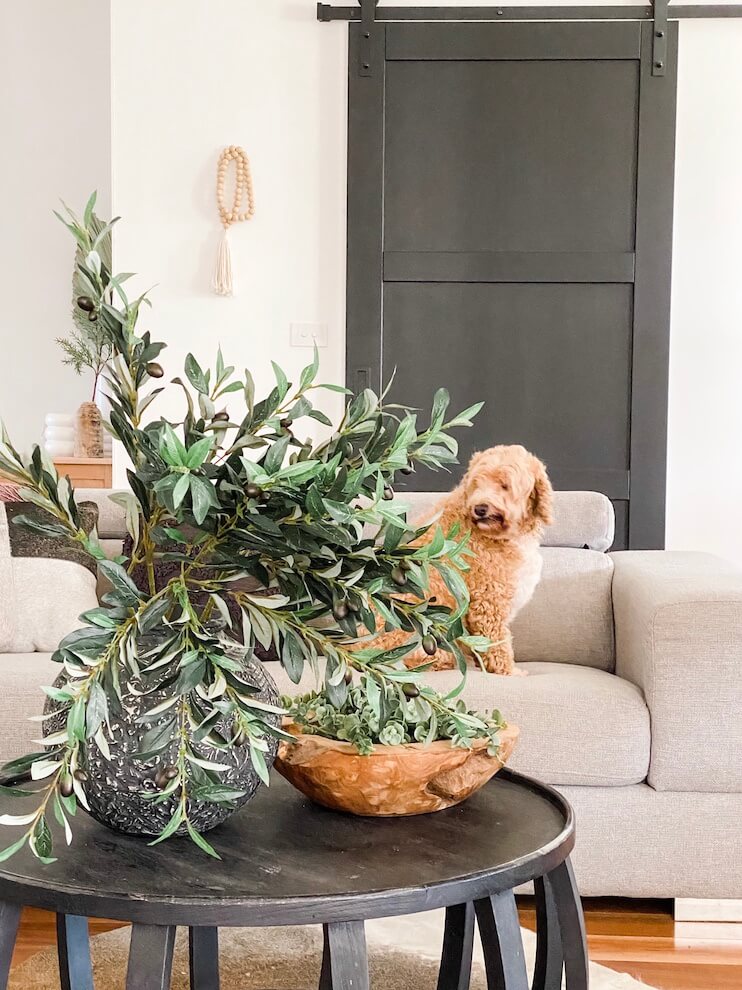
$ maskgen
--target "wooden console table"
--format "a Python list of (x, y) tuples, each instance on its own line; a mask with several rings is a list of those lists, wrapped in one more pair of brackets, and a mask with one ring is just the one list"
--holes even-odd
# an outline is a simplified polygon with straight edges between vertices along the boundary
[(68, 475), (75, 488), (112, 488), (112, 458), (86, 458), (70, 457), (68, 458), (55, 458), (54, 463), (60, 475)]

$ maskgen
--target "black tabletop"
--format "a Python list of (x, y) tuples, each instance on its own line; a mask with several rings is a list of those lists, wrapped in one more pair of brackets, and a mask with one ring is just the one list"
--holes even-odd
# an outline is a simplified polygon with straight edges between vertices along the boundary
[[(254, 925), (293, 924), (392, 916), (461, 902), (513, 887), (551, 869), (567, 857), (575, 841), (570, 806), (555, 791), (506, 770), (458, 808), (407, 818), (362, 818), (330, 811), (312, 804), (276, 774), (242, 810), (208, 836), (223, 860), (211, 860), (187, 839), (175, 838), (151, 848), (144, 839), (113, 833), (79, 811), (75, 821), (72, 846), (58, 849), (59, 861), (46, 867), (24, 851), (0, 867), (0, 899), (68, 913), (170, 925)], [(5, 800), (0, 811), (9, 811), (9, 801)]]

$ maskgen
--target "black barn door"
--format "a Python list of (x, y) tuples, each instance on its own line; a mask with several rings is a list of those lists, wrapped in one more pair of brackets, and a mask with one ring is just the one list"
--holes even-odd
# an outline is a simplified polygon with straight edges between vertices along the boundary
[[(366, 39), (359, 24), (350, 25), (347, 374), (350, 387), (379, 386), (397, 371), (390, 399), (425, 408), (438, 385), (447, 385), (455, 408), (487, 400), (474, 429), (460, 434), (462, 463), (473, 450), (501, 442), (521, 442), (546, 460), (556, 488), (601, 490), (613, 500), (617, 513), (617, 546), (663, 547), (677, 28), (671, 24), (666, 74), (651, 75), (651, 23), (625, 21), (609, 23), (375, 23)], [(452, 485), (448, 474), (431, 474), (414, 478), (414, 488), (442, 489)]]

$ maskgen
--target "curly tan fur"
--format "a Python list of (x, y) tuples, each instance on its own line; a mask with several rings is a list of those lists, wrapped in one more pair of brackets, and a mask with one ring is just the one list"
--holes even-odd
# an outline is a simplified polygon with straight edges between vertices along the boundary
[[(510, 622), (531, 597), (540, 577), (541, 561), (538, 548), (544, 527), (552, 522), (552, 489), (544, 464), (520, 445), (500, 445), (474, 455), (461, 482), (436, 508), (441, 512), (440, 525), (446, 533), (455, 522), (459, 524), (461, 534), (470, 533), (469, 547), (473, 552), (465, 578), (470, 594), (470, 605), (465, 622), (470, 634), (485, 636), (495, 643), (483, 658), (486, 670), (501, 674), (515, 674)], [(438, 573), (433, 569), (429, 594), (440, 602), (453, 605), (453, 599)], [(373, 645), (388, 649), (407, 641), (409, 634), (396, 629), (377, 638)], [(435, 669), (454, 666), (451, 654), (440, 651), (433, 659)], [(412, 666), (432, 659), (422, 654), (412, 654), (406, 662)]]

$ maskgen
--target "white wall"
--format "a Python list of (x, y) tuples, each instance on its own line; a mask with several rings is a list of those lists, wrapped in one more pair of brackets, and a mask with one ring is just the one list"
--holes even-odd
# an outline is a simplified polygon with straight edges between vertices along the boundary
[(741, 20), (681, 22), (680, 46), (669, 414), (667, 547), (705, 549), (742, 562), (742, 525), (739, 511), (742, 500), (742, 200), (742, 24)]
[[(178, 373), (188, 350), (212, 362), (219, 342), (229, 363), (252, 369), (259, 390), (272, 388), (271, 358), (283, 366), (290, 377), (311, 360), (311, 349), (289, 347), (290, 322), (327, 322), (330, 345), (321, 351), (321, 378), (334, 382), (343, 379), (344, 341), (346, 84), (346, 29), (341, 25), (319, 26), (313, 3), (290, 0), (245, 3), (234, 0), (114, 0), (112, 18), (113, 56), (113, 191), (115, 212), (124, 216), (115, 244), (118, 268), (141, 273), (143, 287), (157, 282), (149, 325), (170, 344), (162, 359), (169, 375)], [(228, 299), (212, 294), (210, 284), (221, 231), (215, 199), (216, 165), (219, 152), (227, 144), (243, 145), (251, 159), (256, 201), (255, 219), (231, 227), (230, 240), (238, 294)], [(332, 413), (342, 407), (336, 394), (323, 403)]]
[[(166, 371), (176, 373), (187, 350), (209, 356), (219, 342), (236, 365), (250, 364), (261, 387), (270, 385), (270, 357), (295, 373), (309, 355), (288, 345), (291, 321), (328, 322), (331, 345), (322, 351), (322, 376), (341, 381), (344, 359), (346, 25), (316, 23), (313, 0), (274, 0), (264, 3), (225, 0), (112, 0), (113, 202), (124, 219), (116, 244), (119, 268), (141, 272), (142, 287), (155, 283), (150, 327), (171, 342)], [(742, 528), (735, 521), (742, 490), (740, 367), (742, 363), (742, 125), (739, 95), (742, 90), (742, 25), (741, 21), (685, 21), (681, 26), (668, 482), (668, 546), (707, 548), (742, 561)], [(33, 0), (0, 14), (2, 92), (2, 132), (12, 150), (0, 163), (5, 194), (0, 265), (4, 303), (0, 320), (6, 362), (0, 408), (24, 443), (38, 435), (44, 410), (73, 407), (85, 392), (59, 364), (51, 340), (67, 327), (69, 243), (48, 212), (59, 194), (78, 204), (93, 184), (105, 189), (108, 117), (106, 107), (105, 0)], [(219, 149), (229, 143), (243, 144), (252, 158), (257, 202), (256, 219), (233, 229), (232, 247), (240, 294), (232, 300), (212, 296), (209, 285), (219, 232), (214, 201), (215, 165)], [(73, 53), (85, 50), (85, 66)]]
[(21, 4), (3, 4), (0, 10), (0, 130), (3, 139), (0, 160), (0, 188), (2, 192), (0, 255), (0, 340), (3, 352), (0, 373), (0, 414), (18, 447), (27, 449), (40, 438), (46, 411), (72, 412), (88, 396), (92, 385), (61, 365), (61, 353), (54, 340), (70, 331), (73, 239), (52, 214), (62, 196), (70, 205), (81, 209), (93, 188), (98, 188), (104, 213), (110, 209), (110, 29), (108, 3), (100, 0), (26, 0)]

